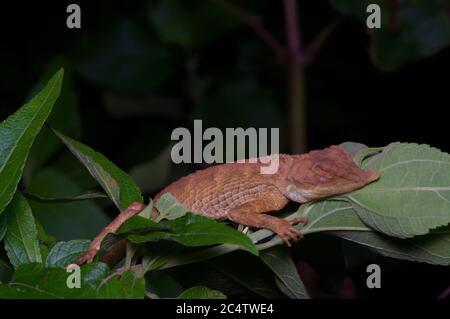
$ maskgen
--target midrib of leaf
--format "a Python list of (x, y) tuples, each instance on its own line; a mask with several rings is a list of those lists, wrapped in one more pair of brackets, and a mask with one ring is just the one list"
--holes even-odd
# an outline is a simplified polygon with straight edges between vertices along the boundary
[(380, 172), (383, 171), (387, 170), (393, 167), (395, 167), (401, 165), (417, 162), (425, 162), (443, 164), (450, 165), (450, 162), (440, 160), (422, 159), (411, 159), (413, 160), (409, 160), (397, 162), (386, 166), (381, 169)]

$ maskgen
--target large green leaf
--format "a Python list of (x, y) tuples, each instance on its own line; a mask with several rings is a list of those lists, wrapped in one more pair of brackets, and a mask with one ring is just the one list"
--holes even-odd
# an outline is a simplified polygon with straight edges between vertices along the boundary
[(206, 217), (188, 213), (184, 216), (174, 220), (167, 220), (159, 223), (160, 226), (169, 228), (169, 232), (162, 232), (154, 231), (147, 234), (133, 234), (127, 237), (132, 243), (141, 243), (150, 241), (165, 240), (172, 240), (186, 246), (194, 247), (227, 243), (239, 246), (255, 255), (258, 255), (258, 251), (248, 236), (230, 227)]
[(131, 177), (124, 172), (104, 156), (89, 147), (62, 134), (54, 130), (55, 133), (74, 155), (75, 155), (102, 187), (111, 199), (120, 210), (125, 210), (132, 202), (142, 202), (143, 200), (140, 190)]
[(108, 280), (107, 282), (100, 285), (97, 291), (97, 297), (103, 299), (143, 299), (145, 291), (145, 279), (135, 275), (132, 270), (128, 270), (120, 276), (116, 276)]
[(95, 290), (88, 284), (84, 280), (83, 266), (81, 269), (81, 288), (69, 288), (67, 284), (67, 280), (71, 273), (61, 268), (50, 268), (46, 269), (42, 264), (37, 263), (23, 264), (16, 270), (10, 283), (0, 285), (0, 298), (7, 298), (46, 299), (79, 298), (95, 298)]
[(46, 267), (58, 267), (63, 268), (76, 260), (83, 255), (84, 252), (88, 249), (90, 242), (89, 240), (73, 240), (66, 242), (59, 242), (53, 246), (48, 255), (46, 261)]
[(366, 169), (372, 169), (380, 173), (381, 179), (345, 196), (354, 203), (354, 208), (365, 222), (373, 228), (388, 235), (405, 238), (428, 233), (431, 229), (449, 224), (450, 220), (450, 155), (429, 146), (405, 143), (392, 143), (385, 148), (382, 153), (364, 162), (361, 166)]
[(21, 177), (24, 166), (33, 142), (49, 115), (55, 102), (59, 95), (64, 72), (62, 68), (52, 77), (44, 88), (33, 98), (15, 113), (0, 124), (0, 213), (4, 210), (14, 195), (18, 183)]
[(305, 299), (309, 298), (308, 294), (301, 279), (287, 248), (282, 246), (278, 246), (262, 251), (260, 255), (265, 264), (271, 268), (277, 278), (283, 285), (285, 289), (281, 289), (291, 298), (300, 299)]
[[(65, 134), (79, 138), (81, 131), (80, 115), (78, 111), (78, 101), (73, 82), (73, 73), (70, 61), (65, 56), (56, 56), (49, 64), (46, 70), (40, 78), (37, 85), (31, 91), (36, 92), (42, 88), (56, 71), (63, 66), (64, 68), (64, 80), (61, 86), (60, 94), (58, 99), (55, 103), (47, 121), (51, 126)], [(44, 127), (37, 137), (31, 149), (26, 165), (24, 173), (25, 181), (27, 185), (35, 171), (49, 160), (62, 146), (58, 139), (49, 129)]]
[(181, 294), (180, 293), (179, 299), (226, 299), (226, 297), (222, 292), (215, 290), (213, 290), (207, 287), (201, 286), (196, 286), (188, 289)]
[(387, 236), (378, 232), (374, 231), (363, 223), (359, 218), (351, 203), (345, 201), (329, 200), (325, 200), (320, 202), (305, 205), (299, 209), (300, 215), (307, 216), (309, 223), (304, 226), (300, 226), (303, 233), (308, 234), (316, 232), (326, 232), (357, 243), (365, 246), (385, 256), (407, 260), (424, 262), (437, 265), (450, 265), (450, 232), (448, 228), (443, 229), (439, 229), (432, 233), (407, 239), (401, 239)]
[(42, 261), (41, 254), (39, 248), (38, 234), (34, 218), (30, 207), (24, 196), (17, 192), (13, 199), (8, 206), (5, 212), (7, 219), (7, 231), (5, 237), (5, 249), (12, 265), (17, 267), (23, 264)]

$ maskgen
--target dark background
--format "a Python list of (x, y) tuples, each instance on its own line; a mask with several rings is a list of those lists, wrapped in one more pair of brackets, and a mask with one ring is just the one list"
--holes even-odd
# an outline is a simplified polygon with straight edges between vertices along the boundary
[[(75, 111), (65, 113), (51, 124), (63, 130), (72, 124), (66, 131), (104, 154), (127, 172), (139, 165), (149, 163), (151, 169), (162, 172), (160, 177), (148, 176), (144, 181), (146, 193), (151, 196), (167, 183), (196, 168), (190, 165), (175, 166), (164, 161), (163, 151), (169, 144), (171, 131), (178, 126), (191, 127), (193, 118), (204, 119), (204, 127), (280, 127), (282, 152), (290, 152), (287, 83), (287, 66), (280, 63), (265, 43), (240, 19), (213, 1), (214, 11), (196, 9), (202, 1), (183, 1), (184, 14), (196, 13), (192, 21), (198, 22), (192, 43), (183, 42), (183, 24), (175, 19), (172, 34), (182, 44), (164, 37), (154, 22), (156, 11), (163, 6), (162, 1), (77, 1), (82, 10), (82, 28), (70, 30), (65, 26), (67, 2), (43, 3), (17, 2), (13, 5), (2, 4), (0, 22), (0, 59), (2, 63), (0, 82), (0, 119), (4, 119), (22, 105), (45, 74), (56, 69), (61, 60), (72, 80), (70, 91), (76, 96)], [(348, 141), (356, 141), (372, 146), (383, 146), (395, 141), (427, 143), (449, 153), (448, 133), (448, 79), (450, 48), (445, 47), (429, 55), (405, 63), (386, 72), (375, 65), (368, 52), (372, 40), (363, 23), (355, 17), (343, 15), (327, 1), (300, 1), (298, 10), (303, 43), (308, 44), (323, 27), (335, 20), (341, 21), (311, 63), (305, 67), (307, 149), (316, 149)], [(345, 270), (347, 278), (352, 278), (359, 296), (393, 296), (434, 297), (448, 285), (449, 272), (444, 268), (375, 257), (389, 270), (382, 290), (375, 292), (364, 289), (365, 268), (360, 265)], [(30, 169), (22, 187), (40, 188), (41, 183), (49, 183), (43, 176), (37, 177), (39, 171), (53, 166), (80, 188), (94, 185), (80, 168), (70, 161), (65, 150), (55, 149)], [(235, 1), (257, 18), (281, 43), (285, 43), (283, 8), (281, 1)], [(328, 264), (334, 257), (341, 268), (342, 253), (336, 258), (335, 250), (342, 250), (340, 240), (313, 235), (308, 245), (315, 252), (299, 256), (313, 265), (317, 254), (331, 254), (318, 267)], [(323, 296), (336, 295), (336, 290), (326, 283), (321, 283)], [(95, 234), (95, 226), (90, 233), (73, 230), (73, 236)], [(322, 240), (331, 245), (330, 249), (319, 249)], [(110, 207), (103, 207), (108, 214), (116, 214)], [(53, 227), (63, 227), (56, 223)]]

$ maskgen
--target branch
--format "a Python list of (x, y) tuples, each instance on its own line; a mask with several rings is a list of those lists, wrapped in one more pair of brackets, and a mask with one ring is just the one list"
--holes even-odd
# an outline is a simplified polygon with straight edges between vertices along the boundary
[(280, 61), (283, 61), (285, 58), (285, 49), (275, 38), (270, 32), (266, 29), (252, 16), (246, 12), (241, 8), (235, 4), (227, 0), (218, 0), (219, 3), (225, 8), (234, 14), (240, 17), (248, 26), (252, 28), (254, 32), (258, 34), (263, 41), (270, 47)]
[(331, 34), (337, 27), (341, 22), (341, 20), (335, 20), (326, 26), (320, 31), (318, 33), (311, 42), (305, 50), (305, 52), (303, 58), (303, 62), (305, 63), (309, 63), (313, 61), (317, 54)]

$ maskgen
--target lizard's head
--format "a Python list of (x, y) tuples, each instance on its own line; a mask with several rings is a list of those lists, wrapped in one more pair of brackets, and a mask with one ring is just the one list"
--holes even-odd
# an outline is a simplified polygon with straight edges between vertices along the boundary
[(283, 193), (291, 200), (301, 203), (321, 198), (347, 193), (360, 188), (369, 183), (378, 179), (379, 175), (376, 171), (362, 170), (356, 165), (351, 157), (344, 149), (339, 146), (332, 146), (323, 150), (315, 151), (305, 154), (297, 156), (290, 160), (289, 166), (283, 185), (284, 188)]

